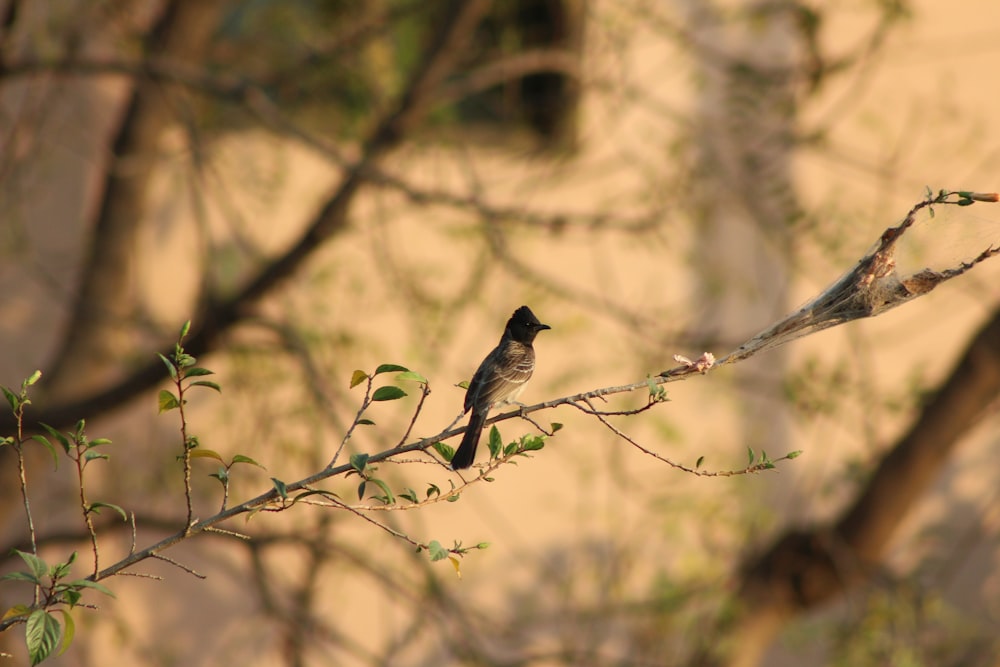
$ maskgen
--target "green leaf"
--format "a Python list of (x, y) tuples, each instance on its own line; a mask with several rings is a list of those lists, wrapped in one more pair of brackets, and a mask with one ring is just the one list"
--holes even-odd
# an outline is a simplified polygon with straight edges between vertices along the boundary
[(8, 619), (28, 615), (32, 610), (26, 605), (22, 604), (18, 604), (7, 609), (0, 617), (0, 621), (4, 621)]
[(158, 411), (161, 415), (164, 412), (180, 407), (177, 397), (171, 392), (167, 390), (160, 390), (158, 397)]
[(89, 461), (99, 459), (109, 460), (110, 458), (109, 454), (90, 450), (92, 451), (86, 451), (83, 455), (83, 461)]
[(565, 426), (561, 423), (556, 422), (552, 422), (550, 426), (552, 433), (554, 434), (563, 428)]
[(499, 431), (495, 425), (493, 425), (490, 430), (488, 442), (488, 446), (490, 453), (490, 458), (497, 458), (500, 454), (503, 445), (501, 436)]
[(127, 521), (128, 517), (124, 509), (120, 506), (115, 504), (100, 502), (94, 502), (89, 505), (89, 510), (99, 514), (101, 509), (106, 507), (114, 510), (121, 516), (123, 520)]
[(407, 488), (404, 492), (399, 493), (399, 496), (413, 503), (418, 503), (419, 500), (415, 491), (411, 488)]
[(82, 594), (79, 590), (66, 588), (64, 584), (56, 587), (55, 591), (59, 599), (72, 607), (79, 603), (80, 599), (82, 598)]
[(57, 563), (49, 568), (49, 578), (53, 581), (58, 581), (69, 574), (69, 570), (73, 565), (73, 561), (76, 560), (76, 553), (74, 550), (73, 554), (68, 563)]
[(524, 439), (522, 443), (522, 451), (535, 451), (543, 449), (545, 445), (544, 439), (537, 436), (531, 436)]
[(404, 366), (393, 364), (381, 364), (375, 369), (374, 375), (390, 372), (407, 372), (410, 370)]
[(785, 457), (785, 458), (790, 460), (794, 459), (803, 454), (803, 450), (797, 450), (787, 453)]
[(196, 381), (191, 383), (191, 386), (197, 386), (206, 387), (214, 390), (219, 393), (221, 393), (221, 386), (217, 383), (210, 381), (203, 380), (201, 381)]
[(469, 390), (468, 389), (470, 385), (470, 381), (468, 380), (464, 380), (454, 385), (457, 387), (465, 390)]
[(21, 385), (25, 388), (31, 386), (37, 383), (40, 378), (42, 374), (42, 371), (36, 369), (32, 374), (32, 375), (25, 379)]
[(235, 454), (232, 459), (230, 465), (231, 466), (237, 463), (244, 463), (252, 465), (260, 468), (266, 470), (266, 467), (261, 464), (252, 458), (241, 454)]
[(215, 478), (219, 481), (224, 485), (228, 482), (229, 478), (229, 472), (224, 468), (220, 468), (215, 472), (211, 473), (207, 476)]
[(275, 489), (280, 497), (283, 499), (287, 499), (287, 485), (282, 481), (276, 478), (272, 477), (271, 480)]
[(26, 637), (26, 642), (32, 667), (49, 657), (59, 640), (61, 633), (60, 625), (54, 617), (42, 608), (31, 613), (27, 620)]
[(40, 581), (48, 572), (49, 568), (45, 561), (36, 555), (16, 549), (13, 551), (28, 565), (30, 572), (34, 575), (35, 579)]
[(20, 402), (19, 396), (11, 391), (6, 387), (4, 386), (0, 388), (3, 392), (3, 393), (7, 400), (10, 405), (12, 411), (16, 411)]
[(58, 469), (58, 455), (52, 443), (44, 436), (40, 434), (33, 434), (30, 439), (40, 443), (48, 449), (53, 459), (55, 469)]
[(199, 448), (197, 449), (192, 449), (190, 453), (190, 458), (209, 458), (214, 459), (225, 465), (225, 462), (221, 455), (213, 450), (207, 449)]
[(358, 499), (361, 500), (364, 498), (364, 494), (366, 489), (366, 480), (362, 480), (358, 487)]
[(359, 425), (375, 425), (375, 422), (369, 419), (365, 418), (359, 418), (356, 423)]
[(63, 434), (47, 424), (41, 422), (38, 424), (60, 443), (66, 453), (70, 452), (71, 446), (69, 440)]
[(11, 572), (0, 576), (0, 580), (25, 581), (34, 584), (41, 584), (42, 582), (31, 574), (26, 572)]
[(436, 442), (431, 446), (447, 461), (451, 461), (455, 453), (455, 449), (448, 445), (442, 442)]
[(67, 586), (79, 589), (80, 588), (89, 588), (97, 591), (112, 598), (116, 598), (116, 595), (107, 587), (100, 583), (87, 579), (80, 579), (68, 583)]
[(748, 455), (748, 466), (753, 465), (753, 464), (755, 460), (755, 455), (754, 450), (750, 447), (748, 445), (747, 449)]
[(396, 376), (396, 381), (413, 381), (425, 384), (429, 384), (429, 381), (422, 375), (413, 371), (405, 371)]
[(695, 468), (697, 469), (701, 467), (705, 459), (705, 456), (699, 456), (699, 457), (696, 462)]
[(430, 483), (426, 491), (426, 498), (430, 498), (433, 495), (439, 497), (441, 494), (441, 490), (436, 484)]
[(351, 466), (359, 473), (363, 473), (367, 465), (370, 455), (366, 453), (356, 453), (351, 455), (349, 461)]
[(193, 367), (185, 370), (184, 375), (189, 378), (191, 377), (211, 375), (215, 374), (214, 372), (208, 369), (200, 367)]
[(385, 503), (390, 505), (395, 503), (395, 496), (383, 480), (375, 478), (368, 480), (377, 485), (383, 491)]
[(398, 387), (392, 386), (384, 386), (377, 389), (372, 396), (372, 401), (384, 401), (395, 400), (407, 396), (406, 392)]
[(69, 647), (75, 635), (75, 623), (68, 609), (56, 609), (56, 611), (62, 614), (64, 627), (62, 634), (62, 641), (57, 655), (62, 655)]
[(105, 445), (112, 444), (112, 440), (105, 438), (98, 438), (89, 441), (89, 446), (93, 447)]
[(158, 353), (158, 357), (160, 358), (167, 368), (170, 376), (173, 380), (177, 381), (177, 370), (173, 362), (166, 357), (162, 354)]
[(431, 561), (437, 561), (442, 560), (448, 557), (449, 553), (437, 540), (432, 540), (427, 546)]
[(179, 340), (184, 339), (188, 334), (190, 330), (191, 325), (191, 321), (189, 320), (182, 325), (179, 335)]
[(368, 379), (369, 376), (364, 371), (360, 370), (355, 370), (352, 375), (350, 383), (350, 388), (353, 388)]

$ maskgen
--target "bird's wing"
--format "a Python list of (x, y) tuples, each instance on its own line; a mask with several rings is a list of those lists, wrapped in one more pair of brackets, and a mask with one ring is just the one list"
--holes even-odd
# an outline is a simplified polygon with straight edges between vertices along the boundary
[(476, 404), (486, 408), (515, 397), (531, 377), (534, 369), (534, 353), (530, 347), (508, 341), (506, 345), (502, 344), (493, 350), (482, 363), (473, 378), (466, 395), (464, 405), (466, 412)]

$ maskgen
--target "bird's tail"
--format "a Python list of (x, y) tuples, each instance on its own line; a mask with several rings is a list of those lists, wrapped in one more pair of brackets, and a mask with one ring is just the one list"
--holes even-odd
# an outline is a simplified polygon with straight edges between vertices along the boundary
[(451, 461), (452, 470), (458, 470), (468, 468), (473, 464), (478, 443), (480, 439), (482, 430), (488, 415), (488, 410), (480, 410), (473, 408), (470, 420), (462, 440)]

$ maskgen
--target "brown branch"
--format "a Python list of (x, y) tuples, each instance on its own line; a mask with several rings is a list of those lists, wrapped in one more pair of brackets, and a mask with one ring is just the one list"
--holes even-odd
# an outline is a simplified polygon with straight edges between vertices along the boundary
[[(491, 4), (485, 0), (470, 0), (461, 4), (440, 32), (438, 41), (431, 47), (395, 108), (382, 119), (366, 142), (360, 160), (346, 171), (339, 186), (320, 208), (296, 243), (264, 268), (233, 296), (223, 301), (204, 303), (185, 346), (190, 355), (199, 356), (216, 348), (222, 335), (251, 312), (251, 307), (295, 272), (310, 255), (326, 241), (347, 228), (349, 207), (368, 175), (391, 150), (398, 146), (430, 107), (438, 87), (460, 58), (468, 40), (472, 38), (475, 26)], [(39, 401), (25, 418), (33, 422), (41, 421), (58, 428), (67, 426), (85, 416), (90, 418), (126, 404), (165, 378), (165, 370), (159, 359), (154, 359), (122, 379), (97, 389), (85, 396), (53, 404)], [(0, 431), (11, 430), (11, 419), (0, 419)], [(169, 356), (172, 345), (160, 351)]]
[(908, 431), (883, 457), (860, 494), (831, 524), (803, 530), (789, 529), (742, 569), (739, 579), (739, 597), (745, 609), (754, 611), (742, 620), (736, 635), (746, 640), (734, 642), (745, 652), (730, 664), (754, 665), (784, 622), (800, 611), (813, 608), (873, 577), (900, 525), (918, 503), (964, 437), (988, 415), (1000, 395), (1000, 309), (975, 336), (941, 388), (925, 405)]
[[(149, 185), (155, 170), (157, 146), (171, 119), (162, 88), (150, 79), (138, 79), (127, 101), (111, 143), (111, 161), (104, 174), (98, 213), (83, 257), (78, 292), (73, 301), (73, 310), (65, 326), (62, 342), (47, 373), (46, 392), (56, 400), (76, 398), (117, 379), (121, 370), (121, 360), (130, 356), (129, 322), (134, 314), (135, 302), (132, 286), (133, 257), (139, 229), (145, 216), (145, 201)], [(221, 14), (222, 2), (215, 0), (209, 2), (167, 2), (145, 38), (145, 52), (179, 60), (199, 58), (210, 42), (212, 30)]]

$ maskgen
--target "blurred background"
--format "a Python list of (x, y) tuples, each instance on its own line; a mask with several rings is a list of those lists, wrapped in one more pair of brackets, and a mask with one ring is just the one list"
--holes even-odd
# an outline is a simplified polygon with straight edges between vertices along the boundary
[[(169, 350), (183, 321), (193, 320), (189, 346), (223, 390), (190, 395), (187, 432), (227, 459), (239, 452), (263, 464), (232, 470), (231, 505), (319, 470), (331, 459), (360, 405), (363, 387), (348, 388), (353, 371), (395, 362), (424, 374), (431, 386), (411, 437), (435, 435), (460, 412), (466, 381), (522, 303), (553, 328), (538, 338), (536, 375), (521, 400), (530, 403), (639, 380), (675, 365), (672, 355), (724, 354), (801, 304), (849, 268), (930, 189), (998, 189), (1000, 8), (991, 0), (852, 0), (822, 3), (655, 0), (49, 0), (1, 0), (0, 22), (0, 384), (13, 388), (41, 368), (30, 417), (66, 430), (85, 417), (91, 437), (110, 437), (109, 458), (88, 468), (89, 496), (135, 512), (139, 549), (181, 528), (185, 514), (177, 413), (157, 414), (157, 390), (168, 385), (157, 352)], [(104, 581), (118, 597), (87, 596), (99, 609), (77, 609), (74, 644), (52, 665), (995, 665), (1000, 663), (1000, 537), (997, 396), (1000, 263), (987, 264), (876, 320), (848, 324), (668, 388), (670, 402), (613, 423), (640, 445), (676, 462), (714, 472), (743, 468), (748, 452), (805, 453), (765, 474), (701, 478), (665, 465), (571, 406), (534, 414), (541, 424), (566, 424), (543, 448), (449, 501), (409, 511), (370, 511), (369, 516), (421, 543), (491, 545), (461, 558), (461, 573), (346, 511), (302, 506), (227, 524), (252, 540), (204, 534), (165, 553), (208, 577), (202, 581), (164, 562), (144, 561), (126, 575)], [(91, 561), (73, 468), (29, 447), (28, 482), (40, 553), (52, 563), (80, 550), (79, 577)], [(986, 203), (922, 216), (898, 258), (905, 271), (953, 266), (1000, 242), (1000, 212)], [(402, 382), (408, 398), (374, 405), (347, 450), (373, 454), (398, 444), (417, 408), (418, 386)], [(28, 541), (14, 458), (0, 449), (0, 551), (5, 572), (24, 566), (9, 550)], [(393, 489), (450, 488), (459, 478), (426, 456), (410, 454), (378, 466)], [(97, 516), (102, 568), (128, 554), (132, 529), (112, 512)], [(222, 503), (214, 460), (194, 461), (195, 516), (209, 517)], [(0, 633), (0, 649), (26, 665), (22, 624)], [(31, 600), (28, 586), (2, 582), (0, 609)], [(334, 478), (322, 486), (354, 502), (358, 479)], [(500, 423), (506, 441), (536, 430), (525, 421)], [(644, 393), (613, 398), (608, 409), (632, 409), (646, 402)], [(931, 410), (952, 388), (967, 410)], [(933, 454), (908, 449), (917, 434), (933, 439)]]

